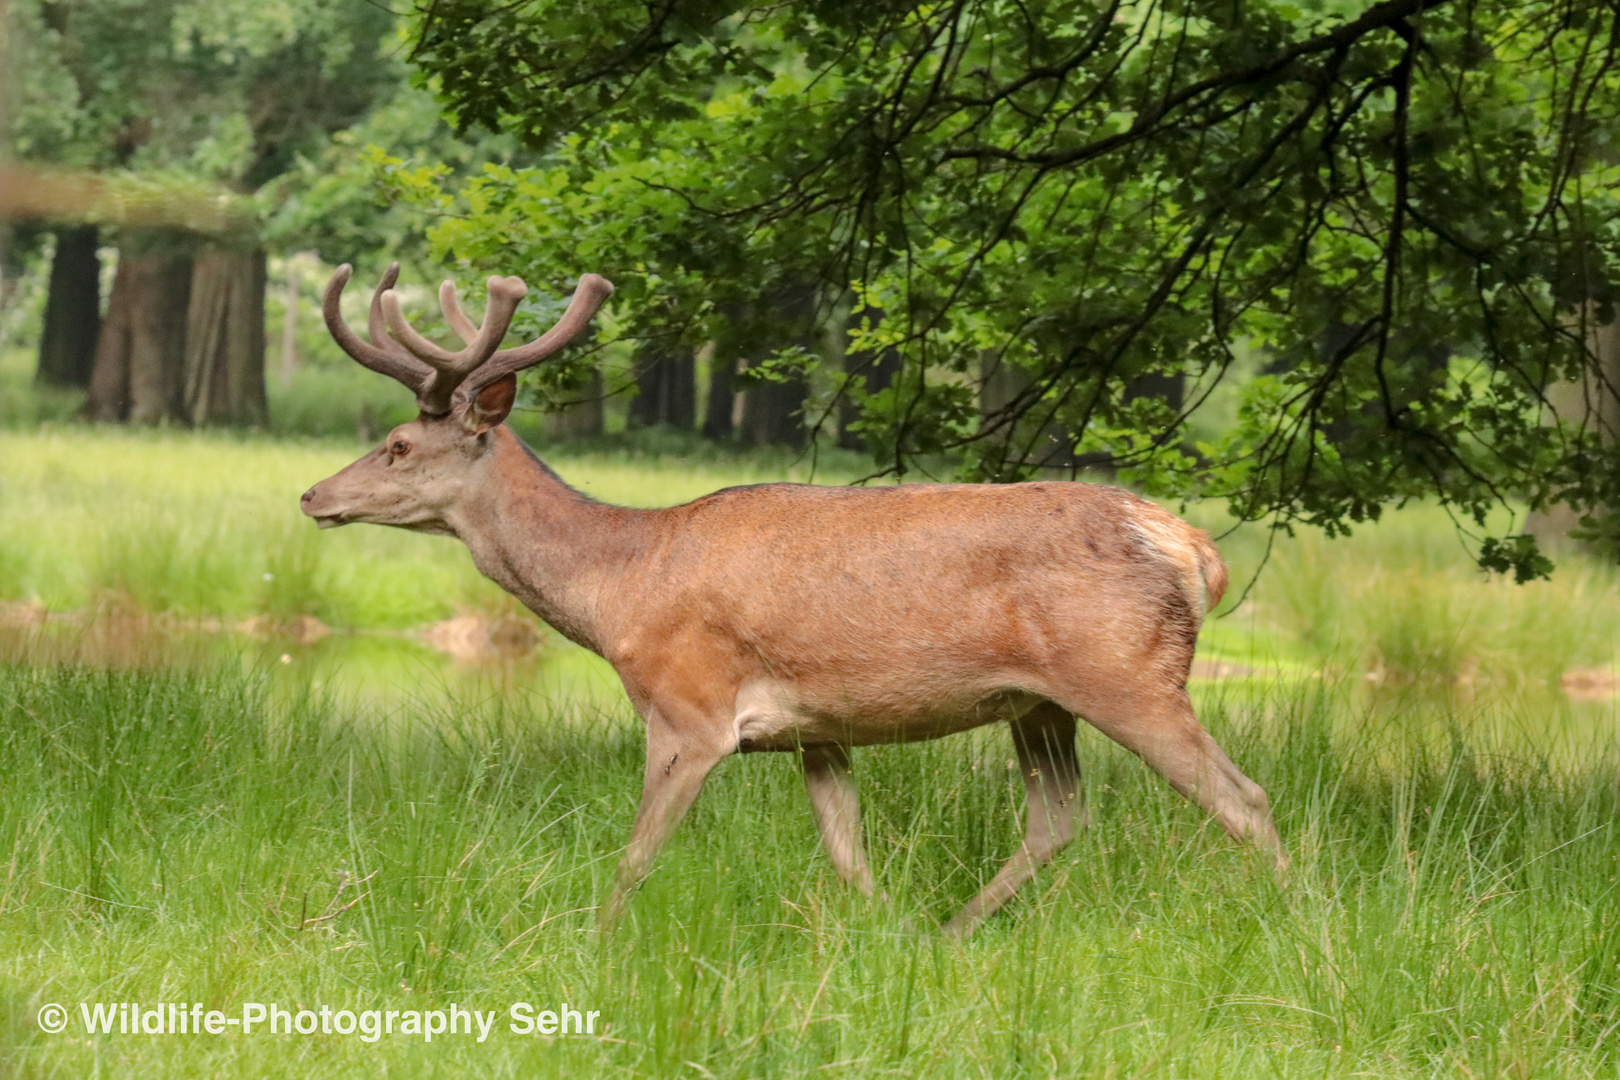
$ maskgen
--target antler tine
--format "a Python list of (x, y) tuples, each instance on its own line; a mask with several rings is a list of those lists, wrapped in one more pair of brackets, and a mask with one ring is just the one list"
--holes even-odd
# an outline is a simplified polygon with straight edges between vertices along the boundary
[(458, 354), (447, 351), (421, 335), (405, 320), (398, 292), (392, 289), (382, 294), (381, 301), (382, 314), (389, 334), (414, 356), (437, 371), (453, 370)]
[(368, 311), (368, 332), (371, 342), (378, 347), (392, 352), (397, 355), (408, 356), (387, 333), (382, 311), (381, 301), (384, 293), (394, 288), (400, 273), (400, 264), (396, 261), (389, 264), (374, 291)]
[(477, 336), (479, 329), (466, 315), (460, 305), (455, 283), (447, 278), (440, 286), (439, 294), (440, 304), (448, 323), (464, 344), (470, 345)]
[(580, 333), (614, 290), (614, 286), (606, 279), (596, 274), (586, 274), (581, 276), (568, 308), (551, 330), (529, 344), (496, 352), (463, 382), (456, 396), (461, 401), (469, 400), (487, 385), (509, 374), (537, 364), (558, 352)]
[[(503, 339), (518, 304), (528, 291), (519, 278), (491, 277), (488, 282), (488, 302), (484, 320), (462, 350), (454, 353), (444, 349), (421, 335), (405, 320), (397, 293), (391, 290), (382, 294), (380, 303), (389, 334), (414, 356), (435, 371), (432, 381), (417, 395), (423, 412), (441, 414), (450, 411), (452, 395), (467, 375), (489, 359)], [(471, 324), (455, 305), (461, 321), (470, 330)], [(462, 330), (452, 317), (452, 324), (460, 334)]]
[[(361, 340), (349, 327), (341, 314), (341, 296), (353, 272), (352, 266), (343, 263), (334, 273), (325, 291), (323, 299), (323, 315), (329, 331), (337, 343), (347, 354), (367, 368), (395, 379), (419, 394), (432, 373), (431, 369), (403, 352)], [(371, 333), (373, 340), (394, 343), (379, 331), (378, 298), (397, 278), (398, 268), (396, 263), (385, 275), (373, 299)]]

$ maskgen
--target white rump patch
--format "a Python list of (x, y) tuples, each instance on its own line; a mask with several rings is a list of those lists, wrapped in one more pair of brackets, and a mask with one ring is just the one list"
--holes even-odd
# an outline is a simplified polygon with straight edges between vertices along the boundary
[(1133, 499), (1129, 505), (1130, 515), (1128, 523), (1144, 540), (1168, 558), (1181, 572), (1189, 602), (1202, 614), (1206, 593), (1198, 549), (1189, 534), (1190, 526), (1145, 500)]

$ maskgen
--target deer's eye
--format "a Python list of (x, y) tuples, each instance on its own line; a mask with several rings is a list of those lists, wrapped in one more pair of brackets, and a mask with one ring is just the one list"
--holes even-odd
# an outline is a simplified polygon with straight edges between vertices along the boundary
[(411, 447), (409, 443), (403, 440), (396, 440), (390, 447), (391, 455), (397, 458), (405, 456), (409, 451)]

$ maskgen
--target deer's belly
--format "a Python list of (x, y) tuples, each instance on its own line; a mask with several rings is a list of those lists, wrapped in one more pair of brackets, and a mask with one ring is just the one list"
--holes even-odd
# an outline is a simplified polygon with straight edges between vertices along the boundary
[(767, 681), (746, 683), (737, 694), (734, 722), (737, 752), (791, 751), (803, 746), (833, 743), (852, 746), (927, 740), (1017, 716), (1040, 700), (1038, 696), (1013, 688), (963, 687), (926, 701), (885, 701), (847, 698), (835, 692), (810, 696)]

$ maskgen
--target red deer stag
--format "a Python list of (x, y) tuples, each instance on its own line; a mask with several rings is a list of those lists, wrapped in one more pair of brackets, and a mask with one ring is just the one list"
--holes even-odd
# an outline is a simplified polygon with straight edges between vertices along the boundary
[(585, 274), (557, 326), (529, 345), (497, 349), (526, 287), (517, 277), (491, 277), (482, 325), (465, 316), (448, 281), (439, 291), (444, 314), (465, 347), (453, 353), (424, 338), (403, 319), (391, 267), (371, 299), (369, 344), (348, 329), (338, 303), (351, 271), (344, 265), (326, 289), (324, 311), (332, 336), (359, 363), (397, 379), (416, 392), (421, 416), (391, 431), (383, 445), (302, 495), (302, 510), (324, 527), (362, 521), (459, 537), (481, 570), (571, 640), (609, 660), (646, 725), (647, 752), (641, 804), (599, 923), (614, 926), (627, 898), (720, 759), (738, 751), (797, 751), (826, 850), (841, 877), (869, 895), (873, 889), (850, 768), (850, 747), (936, 738), (1000, 720), (1009, 723), (1027, 791), (1027, 833), (1021, 848), (945, 929), (961, 936), (999, 907), (1086, 823), (1075, 743), (1077, 715), (1138, 756), (1237, 838), (1248, 837), (1287, 866), (1265, 793), (1239, 770), (1197, 721), (1185, 688), (1206, 593), (1217, 603), (1226, 585), (1226, 567), (1205, 533), (1122, 489), (1067, 482), (838, 488), (781, 483), (723, 490), (682, 506), (647, 510), (604, 505), (569, 488), (503, 424), (514, 402), (516, 372), (552, 356), (580, 332), (613, 289), (603, 277)]

